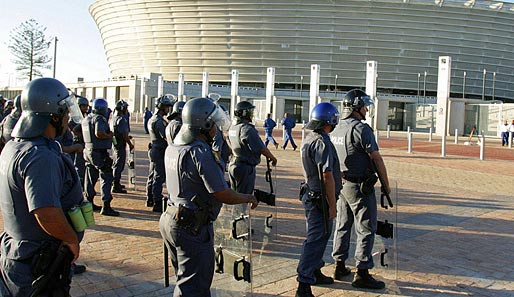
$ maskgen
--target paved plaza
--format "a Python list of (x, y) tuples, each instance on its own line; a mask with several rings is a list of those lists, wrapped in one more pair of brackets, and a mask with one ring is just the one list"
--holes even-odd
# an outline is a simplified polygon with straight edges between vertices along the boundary
[[(352, 278), (327, 286), (313, 286), (313, 294), (319, 296), (514, 296), (514, 149), (502, 148), (498, 139), (487, 140), (486, 160), (479, 161), (478, 146), (448, 145), (448, 157), (440, 158), (440, 144), (416, 136), (412, 154), (407, 153), (406, 134), (396, 134), (388, 140), (383, 132), (379, 141), (390, 179), (396, 181), (398, 198), (397, 211), (398, 224), (396, 249), (398, 265), (396, 270), (374, 270), (378, 277), (386, 282), (387, 289), (380, 291), (356, 290), (351, 285)], [(120, 217), (106, 217), (95, 214), (96, 225), (87, 230), (81, 248), (79, 263), (87, 265), (87, 273), (73, 277), (71, 296), (171, 296), (173, 287), (164, 288), (162, 246), (158, 225), (159, 216), (146, 207), (144, 186), (148, 169), (146, 150), (148, 139), (140, 124), (131, 123), (137, 149), (137, 189), (125, 194), (114, 194), (113, 207), (122, 213)], [(285, 247), (276, 257), (273, 277), (270, 283), (256, 286), (254, 296), (294, 296), (296, 285), (295, 272), (305, 231), (304, 209), (297, 197), (299, 184), (303, 178), (299, 151), (276, 149), (269, 147), (279, 160), (277, 168), (277, 235), (273, 241)], [(331, 240), (325, 255), (325, 273), (332, 274), (334, 267), (331, 256)], [(267, 189), (263, 173), (266, 164), (260, 164), (258, 172), (258, 188)], [(298, 129), (295, 135), (299, 145), (301, 137)], [(101, 201), (98, 195), (94, 201), (99, 205)], [(350, 258), (349, 266), (355, 262)]]

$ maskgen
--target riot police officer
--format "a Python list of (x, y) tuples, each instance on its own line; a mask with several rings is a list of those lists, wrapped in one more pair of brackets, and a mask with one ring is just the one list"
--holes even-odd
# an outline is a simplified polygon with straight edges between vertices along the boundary
[[(81, 185), (84, 186), (85, 166), (85, 162), (83, 153), (69, 153), (74, 163), (81, 181)], [(70, 119), (68, 126), (71, 131), (73, 135), (73, 145), (81, 145), (82, 147), (86, 147), (82, 133), (82, 128), (81, 124), (78, 124), (71, 120)], [(89, 100), (86, 98), (81, 96), (77, 96), (77, 101), (81, 112), (84, 117), (87, 116), (87, 112), (89, 108)]]
[(176, 99), (173, 95), (165, 95), (157, 99), (156, 105), (157, 111), (149, 120), (148, 125), (151, 141), (150, 148), (148, 154), (150, 160), (149, 175), (147, 183), (147, 207), (153, 207), (152, 211), (162, 213), (162, 196), (163, 184), (165, 181), (165, 177), (164, 154), (168, 144), (166, 138), (165, 130), (168, 122), (163, 117), (168, 114), (171, 107)]
[(169, 191), (169, 198), (167, 210), (160, 217), (160, 232), (171, 255), (176, 277), (176, 283), (174, 296), (210, 296), (210, 286), (212, 282), (214, 271), (214, 233), (212, 221), (216, 220), (223, 203), (230, 204), (244, 204), (251, 203), (251, 207), (255, 208), (258, 203), (253, 195), (245, 194), (240, 194), (228, 188), (224, 178), (224, 174), (214, 157), (210, 146), (218, 128), (226, 131), (231, 124), (227, 116), (218, 105), (208, 98), (195, 98), (186, 103), (183, 110), (183, 125), (175, 139), (166, 149), (166, 184)]
[(311, 112), (311, 119), (304, 128), (313, 131), (306, 136), (301, 148), (301, 156), (305, 180), (305, 190), (302, 197), (307, 223), (307, 237), (303, 244), (300, 259), (297, 270), (298, 274), (297, 279), (299, 285), (295, 297), (312, 297), (311, 285), (324, 284), (331, 284), (335, 281), (330, 277), (324, 275), (320, 270), (324, 265), (322, 258), (332, 230), (332, 222), (336, 215), (336, 194), (341, 190), (341, 176), (338, 156), (329, 136), (339, 122), (339, 112), (335, 106), (327, 102), (323, 102), (316, 105)]
[(337, 212), (336, 229), (334, 237), (334, 246), (332, 255), (336, 262), (335, 278), (340, 279), (346, 275), (350, 274), (350, 270), (345, 267), (345, 261), (349, 255), (350, 239), (352, 225), (355, 225), (355, 231), (357, 235), (357, 244), (355, 254), (357, 272), (351, 285), (358, 288), (379, 289), (385, 288), (384, 282), (375, 280), (367, 271), (374, 267), (372, 252), (377, 225), (377, 204), (374, 189), (369, 190), (369, 194), (364, 194), (361, 188), (362, 183), (375, 175), (372, 162), (375, 163), (386, 184), (382, 186), (382, 190), (390, 193), (386, 169), (371, 127), (364, 122), (369, 106), (374, 104), (371, 99), (364, 91), (357, 89), (352, 89), (346, 94), (343, 103), (343, 119), (331, 135), (334, 141), (340, 160), (341, 168), (343, 175), (344, 184), (337, 203)]
[(122, 173), (125, 167), (126, 155), (126, 145), (129, 145), (130, 151), (134, 148), (129, 135), (129, 127), (126, 115), (128, 112), (128, 102), (122, 99), (116, 103), (115, 114), (112, 121), (115, 143), (113, 143), (113, 177), (114, 179), (112, 189), (112, 193), (128, 193), (120, 182)]
[(235, 110), (236, 124), (230, 128), (229, 135), (229, 139), (232, 149), (233, 157), (229, 165), (229, 176), (231, 188), (236, 192), (249, 194), (253, 193), (255, 184), (256, 174), (255, 168), (260, 162), (261, 154), (272, 160), (272, 165), (276, 166), (277, 160), (275, 157), (264, 144), (259, 136), (255, 127), (251, 123), (253, 116), (254, 105), (247, 101), (241, 101), (236, 106)]
[(0, 152), (7, 142), (12, 139), (11, 133), (19, 118), (21, 114), (21, 96), (17, 95), (14, 100), (15, 110), (11, 113), (1, 121), (0, 126), (1, 133), (0, 136)]
[(171, 112), (167, 119), (170, 121), (165, 130), (166, 139), (168, 144), (172, 143), (174, 139), (178, 133), (182, 125), (182, 116), (181, 116), (183, 108), (185, 104), (185, 102), (183, 101), (179, 101), (174, 104)]
[[(87, 200), (93, 203), (93, 199), (95, 195), (94, 187), (99, 177), (101, 181), (101, 195), (103, 203), (100, 213), (107, 216), (119, 216), (119, 212), (115, 211), (111, 206), (112, 197), (111, 188), (113, 180), (112, 169), (113, 162), (109, 155), (108, 151), (112, 145), (112, 140), (114, 133), (110, 130), (107, 119), (108, 111), (108, 105), (106, 100), (102, 98), (98, 98), (93, 101), (92, 112), (81, 122), (83, 135), (85, 143), (84, 157), (86, 162), (86, 168), (85, 183), (84, 187)], [(97, 210), (101, 208), (93, 204), (93, 208)]]
[(80, 122), (80, 113), (75, 104), (75, 98), (60, 81), (50, 78), (39, 78), (30, 82), (22, 92), (21, 103), (23, 110), (12, 134), (15, 139), (7, 143), (0, 158), (0, 202), (4, 224), (4, 231), (0, 236), (0, 296), (30, 296), (33, 292), (32, 282), (46, 272), (44, 264), (51, 265), (60, 245), (67, 246), (71, 261), (64, 263), (59, 273), (61, 279), (50, 278), (49, 283), (56, 287), (54, 291), (45, 286), (40, 296), (68, 296), (71, 279), (70, 266), (79, 256), (79, 242), (84, 233), (74, 231), (67, 216), (68, 210), (83, 201), (81, 186), (71, 159), (61, 151), (60, 145), (53, 139), (65, 131), (70, 116)]

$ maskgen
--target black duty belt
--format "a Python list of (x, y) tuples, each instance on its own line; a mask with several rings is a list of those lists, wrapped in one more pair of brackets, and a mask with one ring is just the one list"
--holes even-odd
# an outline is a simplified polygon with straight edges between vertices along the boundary
[(167, 210), (166, 208), (166, 213), (173, 217), (173, 219), (177, 224), (178, 226), (188, 230), (192, 232), (193, 234), (197, 235), (201, 226), (206, 225), (212, 223), (208, 218), (201, 222), (198, 219), (197, 212), (181, 205), (177, 206), (172, 205), (168, 205)]
[(357, 177), (347, 176), (343, 176), (343, 180), (344, 180), (354, 183), (361, 183), (365, 181), (366, 181), (367, 178), (365, 177)]

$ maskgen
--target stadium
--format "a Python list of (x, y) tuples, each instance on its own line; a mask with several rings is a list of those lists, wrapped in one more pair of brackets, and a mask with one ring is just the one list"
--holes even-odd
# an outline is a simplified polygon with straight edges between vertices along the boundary
[(276, 83), (278, 88), (297, 89), (308, 84), (309, 68), (311, 64), (319, 64), (321, 68), (320, 84), (324, 90), (343, 91), (353, 87), (364, 87), (366, 60), (378, 61), (378, 75), (377, 88), (379, 93), (415, 95), (423, 94), (434, 95), (437, 89), (438, 56), (451, 56), (453, 60), (452, 68), (451, 95), (457, 97), (495, 99), (514, 99), (514, 50), (514, 4), (507, 1), (392, 0), (388, 1), (290, 0), (268, 1), (264, 0), (212, 1), (97, 0), (90, 7), (90, 12), (101, 33), (112, 77), (141, 77), (148, 73), (162, 73), (165, 80), (177, 81), (179, 73), (183, 73), (189, 81), (202, 81), (202, 72), (209, 72), (210, 82), (229, 83), (232, 69), (238, 69), (240, 85), (264, 87), (267, 67), (276, 67)]

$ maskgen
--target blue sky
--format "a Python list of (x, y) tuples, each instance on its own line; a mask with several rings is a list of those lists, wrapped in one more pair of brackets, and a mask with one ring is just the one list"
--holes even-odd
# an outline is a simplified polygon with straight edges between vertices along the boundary
[[(46, 35), (50, 37), (56, 36), (58, 40), (57, 45), (57, 55), (56, 78), (64, 82), (75, 82), (78, 77), (84, 77), (85, 81), (102, 80), (109, 77), (109, 70), (100, 34), (88, 10), (89, 6), (95, 0), (45, 0), (41, 1), (27, 0), (0, 0), (1, 21), (0, 38), (0, 88), (9, 85), (24, 85), (24, 81), (16, 79), (15, 67), (11, 62), (13, 57), (7, 48), (9, 40), (10, 31), (28, 19), (32, 18), (47, 28)], [(48, 52), (52, 58), (54, 52), (53, 43)], [(52, 76), (52, 68), (44, 72), (46, 76)]]

